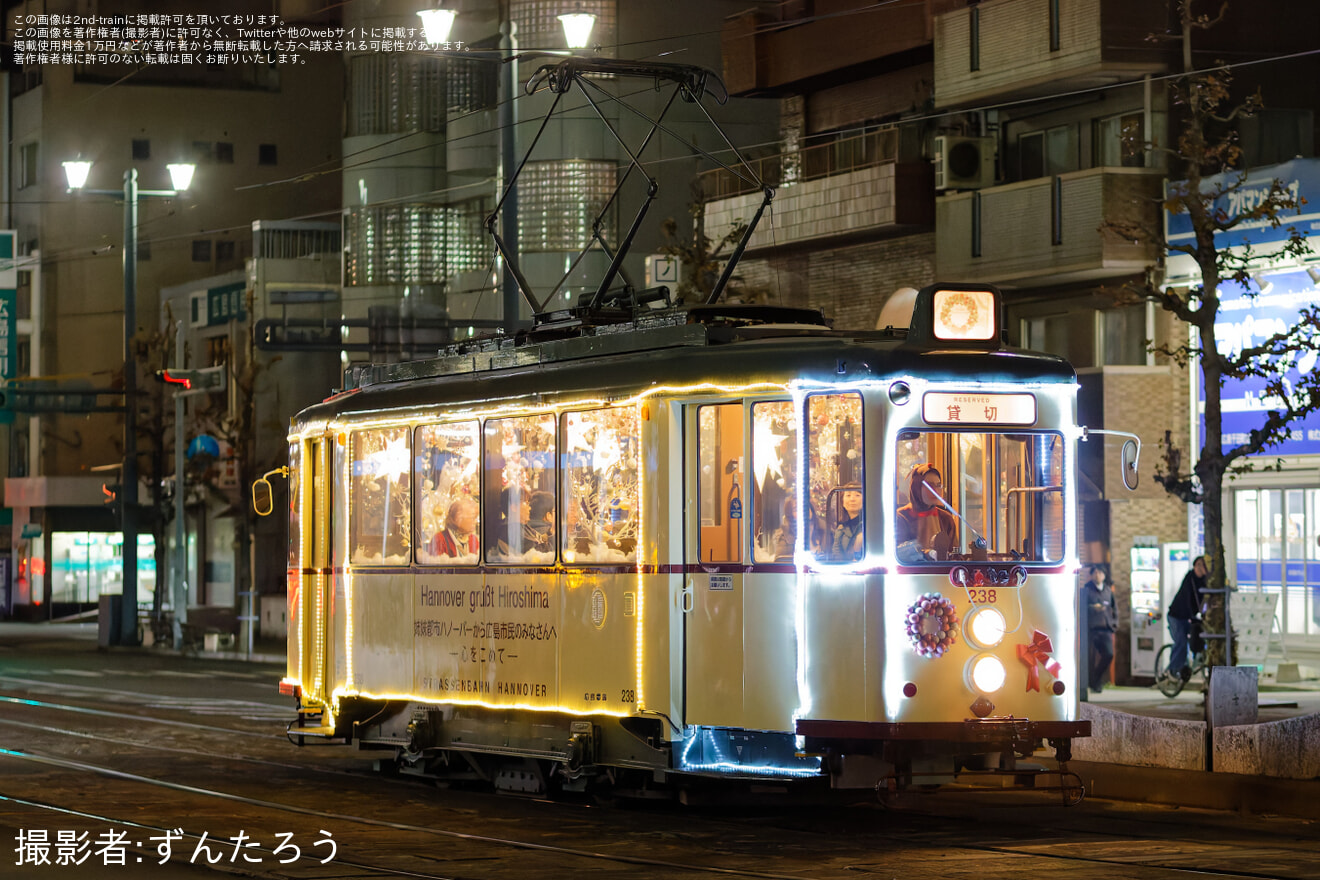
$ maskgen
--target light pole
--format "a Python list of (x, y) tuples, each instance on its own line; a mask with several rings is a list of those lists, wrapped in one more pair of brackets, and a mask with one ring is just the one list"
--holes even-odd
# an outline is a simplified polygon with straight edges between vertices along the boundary
[[(195, 166), (190, 164), (172, 164), (167, 167), (175, 188), (168, 190), (139, 190), (137, 182), (137, 169), (124, 171), (122, 195), (124, 210), (123, 252), (124, 330), (124, 460), (121, 475), (120, 495), (122, 542), (122, 599), (119, 645), (137, 645), (139, 641), (137, 630), (137, 514), (138, 490), (136, 427), (136, 363), (133, 357), (132, 342), (136, 327), (137, 237), (138, 201), (140, 197), (175, 197), (190, 185)], [(83, 189), (92, 165), (90, 161), (77, 160), (63, 162), (70, 190), (109, 196), (121, 195), (119, 191)]]

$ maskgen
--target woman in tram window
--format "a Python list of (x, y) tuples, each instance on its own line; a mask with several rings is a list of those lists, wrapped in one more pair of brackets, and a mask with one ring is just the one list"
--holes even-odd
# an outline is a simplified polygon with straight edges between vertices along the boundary
[(478, 506), (476, 500), (467, 496), (462, 496), (452, 501), (444, 518), (444, 525), (432, 538), (428, 549), (433, 556), (445, 556), (455, 558), (473, 555), (477, 553), (477, 539), (476, 532), (478, 516)]
[(857, 484), (851, 484), (840, 488), (840, 501), (841, 511), (838, 525), (834, 528), (831, 558), (840, 561), (853, 561), (860, 560), (864, 554), (864, 497), (862, 487)]
[(909, 503), (896, 512), (896, 539), (899, 561), (912, 562), (947, 559), (951, 549), (957, 542), (957, 525), (952, 515), (944, 508), (940, 494), (943, 488), (942, 475), (931, 463), (922, 463), (914, 468), (909, 479)]

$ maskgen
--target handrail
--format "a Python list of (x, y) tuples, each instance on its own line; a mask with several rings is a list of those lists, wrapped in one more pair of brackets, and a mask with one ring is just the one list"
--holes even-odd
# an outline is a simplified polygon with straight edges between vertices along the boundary
[[(759, 178), (771, 187), (823, 178), (861, 169), (896, 162), (898, 145), (897, 129), (878, 130), (847, 138), (747, 160)], [(702, 173), (698, 177), (704, 200), (709, 201), (760, 191), (758, 187), (718, 167)]]

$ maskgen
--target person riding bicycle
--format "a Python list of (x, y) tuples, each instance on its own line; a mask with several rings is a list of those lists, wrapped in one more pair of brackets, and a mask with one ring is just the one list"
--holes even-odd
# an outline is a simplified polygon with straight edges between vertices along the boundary
[(1194, 622), (1198, 622), (1202, 601), (1202, 591), (1205, 587), (1208, 570), (1206, 557), (1200, 556), (1194, 562), (1192, 568), (1185, 576), (1167, 611), (1168, 628), (1172, 639), (1172, 643), (1167, 673), (1172, 676), (1179, 676), (1185, 681), (1190, 678), (1191, 670), (1188, 664), (1188, 650)]

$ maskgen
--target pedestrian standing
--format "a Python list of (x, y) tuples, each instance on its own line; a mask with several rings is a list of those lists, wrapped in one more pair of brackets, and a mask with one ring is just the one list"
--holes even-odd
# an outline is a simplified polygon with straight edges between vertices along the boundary
[(1087, 609), (1089, 652), (1089, 683), (1091, 692), (1100, 693), (1114, 655), (1114, 635), (1117, 625), (1117, 608), (1113, 590), (1107, 579), (1103, 566), (1093, 564), (1090, 568), (1090, 578), (1082, 587), (1082, 596)]
[(1202, 605), (1202, 592), (1205, 588), (1208, 569), (1206, 557), (1200, 556), (1194, 561), (1192, 569), (1186, 574), (1166, 613), (1172, 645), (1166, 674), (1179, 676), (1186, 680), (1190, 677), (1191, 670), (1187, 664), (1189, 643), (1193, 622), (1198, 619)]

